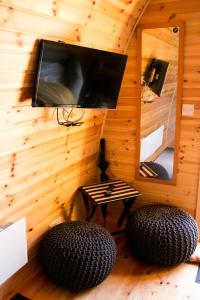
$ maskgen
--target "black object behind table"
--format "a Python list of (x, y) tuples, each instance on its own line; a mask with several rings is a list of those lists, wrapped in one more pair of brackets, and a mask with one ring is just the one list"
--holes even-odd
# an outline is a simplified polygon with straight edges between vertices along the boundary
[[(98, 165), (101, 171), (100, 178), (101, 182), (104, 182), (109, 180), (109, 178), (107, 174), (106, 175), (106, 171), (109, 165), (105, 158), (105, 139), (102, 138), (100, 141), (100, 146), (99, 161), (99, 165)], [(107, 203), (105, 203), (101, 205), (102, 214), (103, 218), (103, 225), (105, 226), (107, 211)]]

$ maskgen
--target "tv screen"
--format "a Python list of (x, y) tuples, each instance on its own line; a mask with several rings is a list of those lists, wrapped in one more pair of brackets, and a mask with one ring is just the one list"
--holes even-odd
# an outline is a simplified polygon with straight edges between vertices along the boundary
[(89, 48), (68, 44), (61, 42), (56, 42), (45, 40), (40, 40), (39, 56), (35, 88), (31, 106), (42, 107), (66, 107), (64, 106), (87, 108), (99, 108), (112, 109), (116, 108), (118, 96), (127, 59), (127, 55), (125, 55)]
[(168, 67), (169, 63), (158, 59), (153, 58), (150, 63), (150, 64), (147, 65), (144, 76), (144, 80), (148, 86), (153, 92), (159, 96), (161, 96), (162, 90), (164, 83)]

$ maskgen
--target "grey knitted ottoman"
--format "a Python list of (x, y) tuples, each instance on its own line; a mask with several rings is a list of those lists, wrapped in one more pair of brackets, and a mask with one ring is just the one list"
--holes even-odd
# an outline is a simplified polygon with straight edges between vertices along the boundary
[(175, 207), (166, 205), (147, 205), (133, 212), (127, 223), (126, 230), (126, 236), (130, 247), (133, 252), (138, 258), (147, 263), (169, 266), (170, 265), (175, 265), (189, 259), (196, 247), (198, 238), (198, 229), (195, 220), (187, 213)]
[(59, 285), (73, 291), (78, 291), (90, 288), (96, 286), (104, 280), (112, 270), (116, 257), (116, 245), (110, 233), (104, 228), (91, 222), (70, 221), (65, 223), (59, 224), (48, 231), (41, 244), (40, 255), (41, 262), (44, 269), (49, 278)]

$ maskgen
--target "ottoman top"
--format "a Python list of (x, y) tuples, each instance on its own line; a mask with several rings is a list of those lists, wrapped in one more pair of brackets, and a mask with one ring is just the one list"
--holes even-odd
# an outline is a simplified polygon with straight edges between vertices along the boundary
[(190, 215), (182, 210), (176, 207), (168, 205), (163, 204), (160, 204), (156, 205), (149, 205), (142, 207), (136, 211), (134, 213), (136, 217), (142, 218), (143, 221), (149, 221), (149, 220), (153, 223), (161, 222), (164, 223), (173, 223), (177, 221), (178, 219), (179, 223), (181, 219), (184, 221), (189, 218), (190, 220)]
[(83, 221), (67, 221), (69, 222), (62, 223), (57, 225), (48, 231), (47, 235), (47, 239), (51, 240), (52, 244), (59, 246), (63, 248), (68, 247), (68, 245), (76, 248), (80, 246), (85, 248), (97, 245), (101, 248), (105, 247), (105, 244), (109, 243), (113, 241), (114, 242), (112, 237), (108, 231), (103, 227), (97, 224), (91, 222)]

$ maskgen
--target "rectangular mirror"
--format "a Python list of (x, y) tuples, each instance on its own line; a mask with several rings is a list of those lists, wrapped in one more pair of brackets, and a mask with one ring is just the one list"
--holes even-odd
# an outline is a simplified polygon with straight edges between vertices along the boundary
[(141, 180), (171, 184), (175, 184), (177, 171), (180, 118), (181, 108), (182, 84), (182, 78), (183, 70), (182, 66), (183, 46), (183, 23), (175, 23), (143, 25), (138, 27), (137, 34), (137, 82), (138, 86), (137, 109), (137, 126), (136, 139), (137, 143), (136, 178)]

